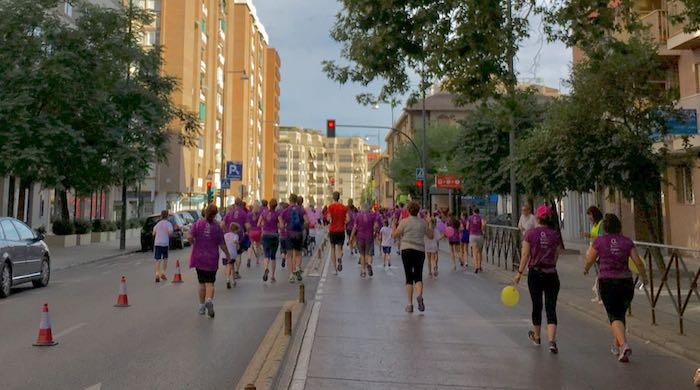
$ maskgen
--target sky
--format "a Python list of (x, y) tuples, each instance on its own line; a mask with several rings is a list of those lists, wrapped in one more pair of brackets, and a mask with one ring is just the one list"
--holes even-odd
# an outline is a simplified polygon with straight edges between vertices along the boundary
[[(341, 46), (330, 38), (329, 32), (335, 21), (335, 16), (340, 9), (340, 3), (335, 0), (253, 0), (259, 17), (269, 35), (270, 45), (278, 50), (282, 64), (281, 69), (280, 126), (297, 126), (325, 131), (326, 119), (333, 118), (339, 124), (390, 126), (392, 122), (392, 111), (389, 105), (381, 105), (377, 108), (360, 105), (354, 100), (357, 94), (365, 92), (377, 92), (355, 84), (342, 85), (328, 79), (322, 69), (322, 60), (338, 60)], [(533, 82), (538, 78), (540, 83), (560, 89), (562, 79), (566, 78), (569, 72), (571, 60), (571, 51), (561, 44), (548, 43), (543, 37), (539, 20), (531, 20), (531, 38), (526, 41), (518, 55), (516, 67), (520, 81)], [(351, 129), (338, 128), (338, 136), (355, 135), (367, 137), (370, 143), (377, 143), (377, 130)], [(394, 111), (394, 117), (398, 118), (402, 109), (400, 105)], [(386, 133), (381, 131), (379, 137), (382, 143)]]

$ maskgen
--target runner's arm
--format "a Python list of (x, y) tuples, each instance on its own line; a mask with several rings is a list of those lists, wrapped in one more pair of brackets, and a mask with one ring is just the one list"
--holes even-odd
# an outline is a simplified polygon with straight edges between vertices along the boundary
[(637, 268), (637, 269), (642, 280), (642, 283), (646, 284), (648, 279), (647, 278), (646, 272), (643, 261), (639, 255), (635, 247), (634, 249), (634, 246), (631, 250), (630, 257)]
[(584, 275), (587, 275), (591, 267), (595, 262), (598, 256), (597, 250), (592, 246), (594, 245), (590, 245), (587, 251), (585, 260), (584, 269)]
[(528, 263), (530, 254), (530, 245), (528, 241), (523, 240), (522, 243), (521, 255), (519, 268), (514, 280), (515, 285), (518, 285), (520, 281), (523, 274), (524, 270)]

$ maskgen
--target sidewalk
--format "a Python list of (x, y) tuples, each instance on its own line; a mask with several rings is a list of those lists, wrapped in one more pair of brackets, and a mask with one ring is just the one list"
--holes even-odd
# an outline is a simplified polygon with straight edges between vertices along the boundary
[[(372, 279), (360, 280), (356, 259), (346, 254), (343, 272), (336, 276), (329, 272), (327, 262), (320, 280), (309, 323), (302, 331), (304, 337), (300, 353), (292, 363), (296, 367), (290, 389), (452, 389), (514, 388), (551, 389), (646, 388), (690, 388), (690, 378), (697, 367), (695, 363), (662, 351), (633, 336), (630, 341), (634, 351), (633, 362), (628, 365), (619, 364), (609, 354), (610, 333), (607, 325), (565, 305), (559, 307), (559, 355), (552, 355), (543, 347), (532, 346), (527, 339), (531, 304), (525, 288), (521, 287), (521, 302), (510, 309), (500, 303), (500, 291), (509, 277), (489, 266), (484, 273), (476, 275), (471, 272), (451, 272), (450, 256), (443, 252), (440, 256), (440, 277), (433, 281), (424, 276), (426, 312), (405, 313), (404, 276), (400, 259), (394, 254), (391, 269), (382, 269), (381, 262), (375, 259), (375, 275)], [(566, 272), (562, 286), (590, 302), (588, 280), (582, 278), (581, 288), (571, 287), (573, 277)]]
[(52, 270), (59, 270), (83, 264), (107, 259), (116, 257), (135, 252), (140, 250), (140, 237), (127, 237), (126, 242), (126, 250), (119, 250), (119, 239), (102, 243), (95, 243), (83, 246), (78, 246), (66, 248), (49, 248), (51, 256)]

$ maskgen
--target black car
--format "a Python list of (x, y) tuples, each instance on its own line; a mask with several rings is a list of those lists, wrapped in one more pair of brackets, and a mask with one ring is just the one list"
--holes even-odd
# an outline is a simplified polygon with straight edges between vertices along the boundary
[[(160, 214), (157, 214), (147, 217), (141, 232), (141, 247), (142, 251), (149, 251), (153, 249), (154, 241), (153, 230), (154, 226), (161, 220)], [(178, 214), (170, 214), (168, 220), (173, 226), (173, 234), (170, 239), (170, 248), (174, 248), (183, 249), (187, 240), (181, 227), (186, 224)]]
[(20, 284), (30, 282), (36, 287), (43, 287), (48, 285), (50, 277), (50, 256), (48, 248), (43, 239), (43, 234), (33, 232), (31, 228), (15, 218), (5, 217), (0, 217), (0, 298), (4, 298), (10, 295), (11, 287)]

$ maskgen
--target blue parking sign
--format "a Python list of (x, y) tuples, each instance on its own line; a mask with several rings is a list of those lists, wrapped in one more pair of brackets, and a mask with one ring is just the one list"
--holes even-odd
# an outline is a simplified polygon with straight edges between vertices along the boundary
[(229, 180), (234, 181), (242, 181), (243, 165), (242, 161), (228, 161), (226, 164), (226, 176)]
[(230, 189), (230, 180), (227, 178), (222, 178), (221, 181), (220, 185), (220, 189), (225, 189), (223, 190)]

